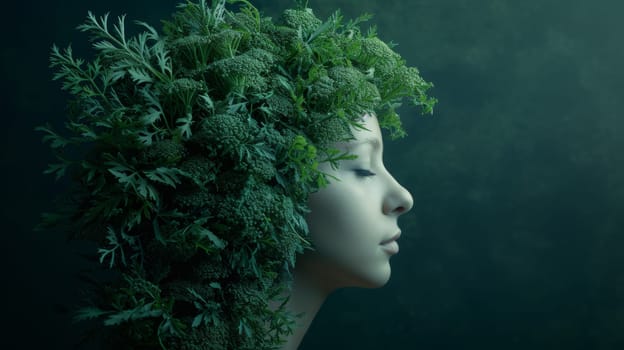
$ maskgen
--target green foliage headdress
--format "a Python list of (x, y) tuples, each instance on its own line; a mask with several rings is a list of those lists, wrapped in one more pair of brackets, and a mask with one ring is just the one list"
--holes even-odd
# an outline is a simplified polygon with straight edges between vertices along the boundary
[[(79, 310), (76, 319), (101, 319), (110, 331), (108, 339), (127, 348), (210, 349), (276, 349), (284, 335), (291, 332), (294, 318), (283, 307), (270, 311), (268, 302), (283, 292), (297, 253), (310, 247), (305, 219), (307, 196), (328, 184), (328, 176), (317, 169), (318, 162), (337, 162), (354, 156), (331, 149), (332, 142), (352, 139), (351, 127), (362, 127), (358, 120), (365, 113), (376, 113), (381, 127), (389, 130), (392, 138), (405, 136), (396, 110), (405, 98), (430, 114), (436, 100), (425, 95), (431, 84), (424, 81), (415, 67), (407, 67), (404, 60), (371, 29), (365, 35), (358, 27), (368, 16), (344, 23), (338, 12), (322, 22), (306, 7), (285, 10), (277, 22), (263, 16), (247, 0), (230, 0), (234, 9), (226, 8), (226, 0), (215, 0), (210, 6), (203, 0), (180, 4), (172, 19), (164, 22), (162, 35), (143, 21), (136, 23), (146, 30), (131, 38), (126, 37), (123, 16), (109, 29), (106, 15), (98, 19), (89, 12), (86, 22), (77, 28), (90, 34), (97, 55), (89, 63), (73, 57), (71, 46), (62, 51), (53, 45), (50, 66), (57, 69), (54, 78), (63, 80), (62, 88), (71, 94), (66, 127), (73, 135), (65, 138), (48, 124), (38, 127), (61, 162), (50, 165), (46, 172), (56, 174), (57, 179), (69, 172), (73, 185), (64, 206), (55, 214), (44, 213), (39, 228), (62, 227), (73, 238), (97, 241), (99, 262), (116, 272), (117, 278), (99, 285), (90, 305)], [(84, 153), (71, 160), (63, 151), (70, 145)]]

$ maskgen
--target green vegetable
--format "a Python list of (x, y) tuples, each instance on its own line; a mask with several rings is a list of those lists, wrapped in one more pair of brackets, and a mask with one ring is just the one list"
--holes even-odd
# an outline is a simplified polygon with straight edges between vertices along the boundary
[[(74, 56), (70, 46), (63, 51), (53, 44), (50, 61), (54, 76), (71, 95), (66, 123), (67, 137), (47, 124), (38, 127), (60, 162), (50, 165), (45, 173), (71, 177), (72, 187), (56, 213), (44, 213), (37, 229), (62, 227), (71, 238), (92, 240), (98, 244), (96, 256), (103, 268), (114, 270), (116, 279), (96, 284), (91, 302), (76, 313), (76, 320), (100, 319), (105, 327), (100, 333), (110, 348), (215, 349), (276, 349), (293, 328), (295, 318), (283, 309), (268, 310), (267, 303), (287, 288), (296, 253), (311, 249), (306, 221), (308, 195), (336, 180), (318, 170), (319, 162), (336, 163), (356, 157), (330, 148), (331, 142), (348, 140), (362, 113), (376, 113), (382, 127), (390, 130), (392, 138), (405, 136), (396, 110), (405, 98), (430, 114), (436, 101), (425, 93), (433, 85), (422, 80), (416, 68), (406, 66), (403, 59), (371, 31), (363, 36), (358, 25), (370, 17), (365, 16), (344, 24), (338, 12), (323, 22), (304, 6), (286, 10), (275, 24), (245, 0), (228, 0), (239, 5), (236, 10), (227, 9), (225, 0), (217, 0), (210, 5), (203, 1), (181, 3), (170, 21), (165, 21), (162, 35), (146, 23), (137, 22), (145, 31), (132, 38), (126, 37), (124, 16), (109, 29), (108, 15), (98, 18), (91, 13), (79, 29), (90, 34), (96, 55), (89, 63)], [(65, 151), (71, 147), (80, 151), (72, 160)]]

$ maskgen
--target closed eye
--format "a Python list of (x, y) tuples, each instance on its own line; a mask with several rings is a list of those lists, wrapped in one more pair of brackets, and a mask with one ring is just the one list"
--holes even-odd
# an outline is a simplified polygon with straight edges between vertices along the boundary
[(368, 170), (364, 169), (354, 169), (355, 172), (358, 177), (366, 177), (375, 176), (376, 174)]

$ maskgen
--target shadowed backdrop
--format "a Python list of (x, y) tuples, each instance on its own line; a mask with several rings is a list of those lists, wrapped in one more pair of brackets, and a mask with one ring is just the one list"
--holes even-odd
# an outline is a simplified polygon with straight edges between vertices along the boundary
[[(337, 292), (326, 301), (303, 342), (301, 349), (546, 349), (558, 348), (607, 350), (624, 348), (624, 171), (624, 125), (621, 115), (624, 86), (622, 1), (611, 0), (597, 2), (552, 0), (526, 2), (506, 0), (384, 0), (309, 0), (308, 4), (323, 19), (339, 7), (347, 19), (365, 12), (374, 13), (380, 38), (400, 44), (397, 49), (411, 65), (417, 66), (425, 79), (436, 84), (430, 93), (439, 100), (433, 116), (420, 117), (415, 109), (402, 108), (402, 119), (409, 136), (401, 141), (385, 140), (385, 165), (414, 196), (414, 209), (398, 221), (403, 230), (400, 253), (392, 258), (392, 279), (384, 289), (346, 289)], [(52, 82), (48, 59), (52, 43), (65, 48), (70, 42), (78, 56), (89, 57), (88, 37), (74, 28), (85, 20), (88, 9), (101, 16), (110, 10), (112, 19), (126, 12), (129, 32), (137, 29), (131, 20), (143, 20), (160, 29), (159, 19), (168, 17), (175, 9), (176, 1), (41, 1), (14, 3), (8, 19), (0, 24), (6, 36), (0, 48), (3, 116), (2, 159), (3, 281), (2, 293), (5, 306), (3, 348), (69, 349), (77, 340), (81, 325), (72, 325), (68, 308), (81, 301), (83, 285), (75, 276), (86, 264), (74, 253), (84, 247), (65, 241), (61, 232), (32, 232), (41, 211), (50, 210), (54, 196), (61, 192), (63, 183), (41, 173), (54, 158), (33, 128), (47, 121), (60, 128), (64, 120), (65, 97), (58, 82)], [(275, 17), (293, 1), (254, 1), (260, 9)]]

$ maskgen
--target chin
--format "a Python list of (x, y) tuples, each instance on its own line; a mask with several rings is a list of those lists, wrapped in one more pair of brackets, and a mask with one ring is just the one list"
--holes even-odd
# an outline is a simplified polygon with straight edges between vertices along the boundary
[(390, 262), (388, 260), (373, 262), (367, 259), (368, 263), (360, 261), (356, 262), (343, 263), (321, 256), (317, 251), (311, 251), (297, 257), (296, 270), (298, 274), (312, 276), (319, 283), (326, 286), (331, 290), (350, 287), (356, 287), (373, 289), (382, 287), (386, 285), (390, 278), (391, 272)]
[(390, 267), (389, 263), (383, 267), (373, 273), (366, 274), (361, 276), (353, 281), (352, 287), (356, 287), (365, 288), (371, 289), (380, 288), (386, 285), (390, 279), (391, 275)]

